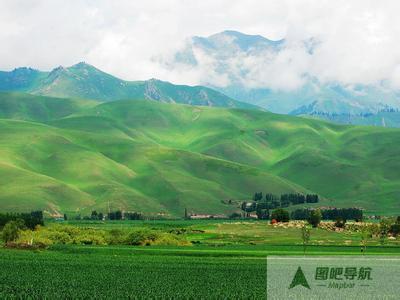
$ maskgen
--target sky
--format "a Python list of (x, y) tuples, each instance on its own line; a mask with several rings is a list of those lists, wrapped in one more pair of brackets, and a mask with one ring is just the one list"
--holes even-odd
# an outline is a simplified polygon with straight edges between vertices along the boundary
[[(194, 70), (186, 68), (166, 68), (162, 62), (184, 47), (191, 36), (207, 36), (226, 30), (235, 30), (248, 34), (258, 34), (272, 40), (285, 38), (288, 45), (284, 52), (277, 56), (238, 57), (234, 63), (244, 62), (246, 67), (252, 70), (252, 76), (243, 79), (243, 83), (251, 86), (281, 89), (297, 89), (303, 84), (304, 74), (309, 74), (323, 82), (337, 82), (349, 85), (360, 84), (380, 85), (383, 81), (392, 88), (400, 89), (400, 19), (397, 15), (400, 10), (400, 1), (338, 0), (333, 1), (315, 0), (276, 1), (258, 0), (204, 0), (200, 1), (176, 0), (157, 0), (135, 1), (129, 0), (107, 1), (98, 0), (94, 1), (28, 0), (0, 0), (0, 70), (10, 70), (23, 65), (43, 70), (50, 70), (60, 65), (67, 66), (84, 61), (118, 77), (128, 80), (137, 80), (157, 78), (183, 84), (201, 84), (205, 82), (221, 86), (233, 83), (217, 76), (213, 77), (215, 64), (211, 58), (204, 58), (205, 63)], [(311, 56), (298, 43), (311, 38), (318, 40), (318, 46)]]

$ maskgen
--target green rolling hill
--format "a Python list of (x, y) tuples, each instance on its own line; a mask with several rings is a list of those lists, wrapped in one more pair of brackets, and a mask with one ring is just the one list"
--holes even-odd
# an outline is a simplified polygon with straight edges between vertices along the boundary
[[(247, 199), (256, 191), (276, 193), (314, 191), (323, 197), (321, 205), (364, 207), (369, 213), (384, 214), (400, 214), (400, 176), (397, 171), (400, 166), (400, 130), (370, 127), (344, 126), (316, 120), (274, 114), (257, 110), (214, 108), (198, 106), (164, 104), (153, 101), (126, 100), (98, 104), (93, 101), (51, 98), (14, 93), (0, 93), (0, 179), (0, 210), (25, 210), (41, 208), (51, 212), (89, 211), (95, 209), (106, 211), (109, 204), (112, 209), (136, 210), (150, 213), (165, 212), (173, 216), (182, 216), (185, 207), (194, 212), (228, 213), (237, 209), (235, 201)], [(235, 200), (233, 206), (225, 203), (229, 199)]]
[(256, 106), (249, 104), (237, 101), (217, 91), (206, 87), (200, 86), (175, 85), (168, 82), (152, 79), (145, 81), (128, 81), (122, 80), (104, 72), (88, 64), (82, 62), (66, 68), (61, 66), (54, 69), (50, 72), (44, 72), (29, 68), (24, 67), (15, 69), (9, 72), (0, 71), (0, 91), (13, 91), (31, 93), (29, 94), (66, 98), (77, 98), (94, 99), (100, 101), (111, 101), (125, 99), (144, 99), (153, 100), (166, 103), (176, 103), (206, 106), (261, 109)]

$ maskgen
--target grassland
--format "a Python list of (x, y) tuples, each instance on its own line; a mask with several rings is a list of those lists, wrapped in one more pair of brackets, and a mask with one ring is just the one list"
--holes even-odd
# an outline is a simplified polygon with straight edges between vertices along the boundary
[[(231, 220), (233, 221), (219, 220), (164, 220), (142, 221), (76, 221), (63, 222), (62, 224), (80, 227), (84, 229), (107, 230), (132, 230), (141, 228), (163, 232), (169, 232), (176, 233), (185, 240), (191, 242), (195, 247), (183, 247), (182, 250), (196, 250), (196, 247), (211, 249), (217, 249), (229, 251), (233, 249), (245, 249), (255, 251), (261, 251), (263, 255), (271, 254), (270, 251), (276, 251), (273, 249), (290, 249), (290, 252), (303, 253), (300, 224), (291, 223), (285, 224), (272, 225), (267, 221)], [(322, 225), (318, 228), (311, 228), (311, 238), (309, 243), (310, 251), (318, 251), (326, 246), (327, 252), (330, 248), (334, 252), (340, 249), (358, 254), (360, 253), (361, 233), (354, 230), (336, 231), (328, 230)], [(380, 248), (389, 253), (391, 248), (400, 253), (400, 239), (386, 240), (386, 244), (389, 248), (381, 247), (379, 237), (375, 236), (368, 239), (368, 246), (375, 251), (381, 251)], [(56, 222), (50, 222), (46, 225), (51, 226)]]
[[(44, 97), (29, 97), (6, 93), (0, 95), (2, 111), (8, 110), (0, 121), (0, 210), (17, 211), (35, 209), (45, 209), (50, 212), (87, 213), (93, 209), (108, 211), (108, 204), (113, 209), (133, 210), (149, 213), (165, 212), (171, 216), (182, 216), (185, 208), (197, 213), (229, 213), (235, 211), (239, 202), (249, 198), (256, 191), (276, 193), (297, 192), (316, 192), (322, 197), (321, 205), (346, 206), (359, 206), (374, 214), (395, 215), (400, 213), (398, 198), (400, 190), (399, 163), (400, 131), (396, 129), (336, 125), (320, 121), (279, 115), (261, 111), (200, 107), (181, 105), (162, 104), (150, 101), (119, 101), (95, 105), (91, 101), (54, 99), (49, 101)], [(43, 114), (35, 111), (53, 111), (50, 105), (60, 105), (60, 114)], [(9, 104), (18, 101), (18, 97), (24, 98), (17, 106)], [(231, 205), (223, 202), (230, 199), (234, 200)]]

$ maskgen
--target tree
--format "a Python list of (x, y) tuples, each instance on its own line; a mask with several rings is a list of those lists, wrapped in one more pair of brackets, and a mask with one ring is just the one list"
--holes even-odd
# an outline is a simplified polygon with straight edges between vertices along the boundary
[(98, 215), (98, 220), (103, 220), (104, 218), (104, 216), (102, 212), (99, 212)]
[(98, 218), (98, 214), (96, 210), (95, 210), (91, 212), (91, 219), (93, 220), (97, 220)]
[(315, 210), (311, 210), (310, 215), (308, 219), (309, 224), (313, 226), (314, 228), (318, 227), (319, 223), (321, 222), (322, 216), (321, 211), (318, 209), (313, 209)]
[(67, 221), (68, 219), (67, 214), (64, 213), (64, 221)]
[(10, 221), (4, 226), (2, 234), (2, 238), (5, 244), (17, 240), (19, 236), (19, 230), (24, 228), (24, 222), (22, 219), (18, 219), (14, 221)]
[(253, 197), (253, 200), (256, 201), (262, 200), (263, 198), (262, 192), (256, 192)]
[(340, 228), (344, 228), (346, 223), (346, 220), (341, 217), (338, 217), (335, 222), (335, 227)]
[(27, 227), (33, 230), (34, 230), (37, 225), (39, 225), (43, 226), (44, 224), (43, 212), (41, 211), (32, 211), (30, 214), (30, 216), (26, 218), (24, 218), (25, 224)]
[(278, 222), (288, 222), (289, 220), (289, 212), (287, 210), (283, 209), (280, 208), (273, 211), (271, 215), (271, 219), (275, 219)]
[(303, 246), (303, 250), (304, 256), (306, 252), (306, 248), (309, 242), (311, 233), (309, 228), (304, 224), (302, 228), (301, 229), (301, 234)]
[(258, 206), (256, 210), (257, 218), (260, 219), (265, 220), (269, 218), (269, 210), (267, 209), (263, 209), (259, 207)]
[(319, 202), (319, 198), (317, 194), (307, 194), (306, 197), (306, 203), (317, 203)]
[(361, 241), (360, 246), (361, 244), (361, 251), (363, 255), (366, 253), (367, 247), (368, 239), (371, 235), (371, 231), (373, 230), (364, 223), (361, 228)]
[(382, 218), (379, 224), (379, 228), (380, 232), (379, 233), (380, 241), (381, 245), (384, 245), (386, 243), (386, 239), (390, 230), (391, 226), (391, 224), (390, 220), (386, 218)]
[(121, 220), (122, 218), (122, 212), (118, 210), (119, 211), (109, 212), (108, 215), (108, 219), (111, 220)]

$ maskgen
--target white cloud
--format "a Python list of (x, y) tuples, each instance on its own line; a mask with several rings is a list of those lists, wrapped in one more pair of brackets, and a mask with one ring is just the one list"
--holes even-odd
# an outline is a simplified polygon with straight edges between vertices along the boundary
[[(400, 1), (389, 1), (355, 0), (351, 1), (291, 0), (264, 1), (216, 0), (193, 1), (185, 0), (108, 1), (16, 0), (0, 0), (0, 69), (11, 69), (17, 66), (29, 66), (48, 70), (58, 65), (70, 65), (83, 60), (125, 79), (134, 80), (154, 77), (179, 83), (197, 84), (210, 81), (219, 86), (227, 85), (230, 79), (228, 75), (216, 72), (217, 61), (205, 53), (197, 52), (196, 57), (201, 63), (196, 69), (181, 65), (172, 70), (167, 68), (154, 57), (166, 57), (182, 46), (184, 39), (193, 35), (205, 36), (228, 29), (236, 30), (250, 34), (259, 34), (272, 39), (286, 38), (291, 46), (277, 55), (231, 57), (229, 71), (237, 75), (243, 67), (249, 70), (241, 79), (249, 86), (264, 86), (276, 88), (293, 89), (302, 85), (304, 73), (310, 73), (323, 81), (335, 81), (347, 84), (377, 84), (384, 80), (398, 88), (400, 84), (399, 74), (400, 64), (400, 19), (396, 16), (400, 10)], [(309, 55), (304, 47), (299, 46), (299, 41), (314, 37), (321, 43), (313, 54)]]

